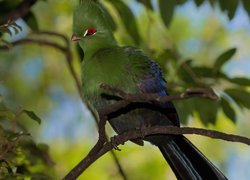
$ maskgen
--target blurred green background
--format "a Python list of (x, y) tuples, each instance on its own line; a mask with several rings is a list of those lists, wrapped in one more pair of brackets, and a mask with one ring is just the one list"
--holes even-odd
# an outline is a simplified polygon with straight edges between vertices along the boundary
[[(183, 126), (199, 127), (218, 130), (224, 132), (250, 137), (250, 123), (249, 119), (250, 97), (249, 91), (250, 79), (250, 22), (249, 18), (250, 4), (247, 0), (240, 1), (234, 0), (225, 1), (219, 0), (151, 0), (108, 0), (100, 1), (109, 13), (113, 26), (114, 34), (120, 45), (130, 45), (138, 47), (160, 64), (166, 76), (170, 92), (175, 93), (181, 92), (190, 87), (212, 87), (221, 99), (215, 102), (207, 100), (196, 99), (174, 102), (180, 115)], [(0, 47), (9, 46), (10, 50), (0, 50), (0, 178), (11, 178), (60, 179), (84, 157), (97, 140), (97, 132), (93, 117), (81, 101), (73, 78), (69, 71), (67, 62), (63, 53), (51, 47), (28, 44), (12, 47), (11, 42), (26, 38), (40, 39), (64, 45), (59, 38), (43, 35), (33, 34), (37, 31), (49, 31), (64, 34), (69, 40), (72, 34), (72, 12), (79, 1), (56, 0), (36, 1), (26, 16), (17, 20), (16, 24), (21, 27), (21, 31), (14, 25), (0, 28)], [(245, 145), (206, 138), (189, 134), (188, 138), (212, 161), (224, 172), (229, 179), (247, 179), (250, 175), (249, 169), (250, 163), (250, 149)], [(161, 156), (157, 148), (146, 143), (145, 147), (140, 147), (128, 142), (120, 147), (122, 151), (116, 153), (129, 179), (175, 179), (174, 175)], [(81, 175), (80, 179), (121, 179), (112, 156), (108, 153), (96, 162)], [(13, 1), (0, 0), (0, 18), (15, 8), (21, 1), (17, 0)], [(71, 43), (74, 68), (80, 78), (80, 64), (82, 55), (78, 52), (76, 44)], [(109, 135), (115, 134), (108, 126)], [(30, 133), (31, 137), (24, 134)]]

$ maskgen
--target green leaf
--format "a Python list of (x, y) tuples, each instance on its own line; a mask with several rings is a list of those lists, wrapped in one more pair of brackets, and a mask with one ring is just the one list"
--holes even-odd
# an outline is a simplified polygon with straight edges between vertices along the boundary
[(197, 76), (206, 77), (214, 77), (213, 70), (212, 68), (203, 66), (198, 66), (200, 67), (192, 67), (192, 69), (195, 73)]
[(225, 115), (231, 120), (235, 123), (236, 121), (236, 115), (235, 111), (230, 104), (226, 99), (222, 98), (221, 101), (221, 103), (222, 109)]
[(233, 78), (229, 79), (231, 78), (228, 79), (229, 81), (238, 85), (245, 86), (250, 86), (250, 79), (249, 79), (242, 77), (235, 77), (237, 78)]
[(153, 10), (153, 6), (152, 5), (151, 0), (136, 0), (136, 1), (141, 3), (147, 8), (151, 10)]
[(187, 1), (185, 0), (176, 0), (176, 4), (178, 5), (181, 5), (185, 3)]
[(23, 112), (27, 114), (31, 119), (35, 121), (39, 124), (41, 124), (41, 119), (32, 111), (27, 110), (23, 110)]
[(203, 0), (194, 0), (196, 5), (199, 7), (203, 2)]
[(250, 109), (250, 93), (242, 89), (234, 89), (230, 88), (232, 89), (226, 89), (225, 92), (226, 93), (233, 98), (238, 105), (243, 106), (249, 109)]
[(211, 6), (214, 6), (215, 2), (217, 2), (217, 0), (209, 0), (209, 4), (210, 2)]
[(33, 31), (38, 31), (39, 30), (38, 25), (36, 18), (32, 12), (28, 12), (23, 18), (23, 19), (27, 24)]
[(196, 100), (190, 99), (183, 101), (175, 101), (174, 104), (177, 110), (179, 118), (181, 122), (181, 123), (186, 124), (187, 124), (188, 120), (189, 117), (193, 115), (192, 114), (195, 108), (194, 105), (194, 101)]
[(242, 0), (244, 8), (248, 14), (249, 18), (250, 16), (250, 1), (248, 0)]
[(228, 50), (220, 55), (216, 60), (214, 66), (213, 72), (216, 76), (219, 73), (222, 67), (227, 61), (231, 59), (234, 54), (235, 54), (237, 49), (236, 48), (232, 48)]
[(115, 8), (119, 14), (122, 21), (128, 33), (137, 45), (140, 43), (140, 36), (137, 27), (136, 20), (134, 15), (130, 9), (123, 1), (119, 0), (109, 0), (109, 1)]
[(194, 100), (195, 104), (195, 110), (197, 110), (199, 115), (202, 122), (206, 125), (210, 123), (214, 124), (216, 121), (217, 114), (219, 106), (219, 102), (217, 101), (213, 101), (205, 99), (196, 99)]
[(166, 28), (167, 27), (169, 26), (172, 19), (174, 13), (175, 5), (177, 4), (176, 0), (159, 0), (159, 4), (160, 14), (164, 24), (165, 24)]
[(222, 10), (225, 11), (225, 9), (228, 13), (228, 16), (230, 20), (233, 18), (235, 13), (238, 6), (238, 0), (226, 0), (228, 1), (223, 0), (219, 0), (219, 3)]
[(194, 81), (192, 77), (187, 70), (187, 66), (190, 69), (192, 69), (192, 63), (191, 65), (192, 60), (186, 60), (186, 61), (182, 63), (179, 67), (177, 71), (178, 75), (182, 81), (184, 81), (186, 83), (193, 83), (193, 81)]

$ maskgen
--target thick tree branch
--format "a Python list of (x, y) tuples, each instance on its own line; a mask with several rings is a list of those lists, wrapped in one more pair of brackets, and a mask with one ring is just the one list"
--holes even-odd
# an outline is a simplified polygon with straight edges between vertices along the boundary
[(24, 16), (29, 12), (31, 7), (38, 1), (36, 0), (25, 0), (19, 4), (16, 8), (16, 9), (13, 10), (4, 16), (5, 17), (0, 18), (0, 25), (5, 24), (10, 21), (14, 21)]
[[(250, 145), (250, 139), (245, 137), (236, 135), (228, 134), (212, 130), (197, 128), (185, 127), (181, 128), (174, 126), (157, 126), (155, 127), (145, 127), (141, 129), (131, 131), (123, 133), (112, 138), (112, 141), (105, 143), (102, 148), (98, 148), (100, 149), (98, 153), (90, 153), (63, 178), (65, 180), (75, 179), (84, 171), (94, 162), (103, 155), (117, 146), (123, 144), (129, 140), (140, 138), (142, 138), (146, 136), (158, 134), (178, 135), (187, 134), (193, 134), (205, 136), (212, 138), (224, 140), (234, 142), (240, 142), (245, 144)], [(101, 144), (96, 145), (99, 147), (100, 145)], [(92, 151), (94, 148), (90, 152), (94, 152)]]

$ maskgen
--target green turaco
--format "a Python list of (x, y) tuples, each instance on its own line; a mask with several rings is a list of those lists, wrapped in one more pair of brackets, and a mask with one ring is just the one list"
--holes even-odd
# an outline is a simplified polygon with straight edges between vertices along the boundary
[[(128, 93), (153, 93), (162, 96), (168, 95), (166, 88), (166, 83), (160, 68), (152, 59), (146, 56), (143, 52), (136, 48), (127, 46), (123, 47), (118, 46), (112, 33), (106, 13), (99, 4), (92, 0), (83, 0), (75, 9), (73, 21), (73, 31), (72, 41), (78, 42), (84, 54), (84, 58), (82, 62), (82, 89), (84, 96), (84, 100), (89, 103), (91, 107), (97, 111), (115, 102), (116, 100), (103, 91), (100, 87), (100, 83), (105, 83), (120, 89)], [(181, 135), (176, 136), (170, 135), (150, 135), (134, 141), (138, 144), (143, 144), (143, 140), (147, 141), (157, 146), (172, 169), (178, 179), (226, 179), (222, 172), (213, 165), (191, 142)], [(161, 103), (157, 109), (146, 103), (134, 103), (123, 109), (122, 115), (110, 117), (109, 122), (113, 128), (118, 134), (130, 130), (153, 126), (168, 125), (180, 126), (180, 124), (177, 113), (172, 103)]]

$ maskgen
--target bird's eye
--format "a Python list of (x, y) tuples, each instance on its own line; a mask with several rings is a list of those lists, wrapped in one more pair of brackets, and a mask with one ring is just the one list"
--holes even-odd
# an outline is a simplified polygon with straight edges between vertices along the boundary
[(85, 36), (89, 36), (93, 35), (97, 32), (96, 28), (89, 28), (84, 32), (84, 36), (83, 34), (84, 38)]

